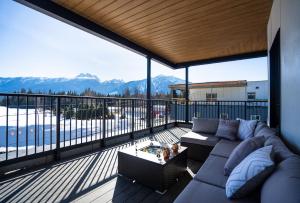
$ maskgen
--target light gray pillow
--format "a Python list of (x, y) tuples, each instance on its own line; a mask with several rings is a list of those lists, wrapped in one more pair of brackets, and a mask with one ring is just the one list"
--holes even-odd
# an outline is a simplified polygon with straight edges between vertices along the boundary
[(202, 133), (215, 134), (217, 130), (219, 122), (219, 120), (217, 119), (212, 119), (198, 118), (194, 117), (193, 120), (193, 125), (192, 130), (193, 132)]
[(251, 153), (256, 150), (264, 146), (265, 138), (262, 136), (258, 137), (253, 137), (245, 140), (240, 143), (231, 153), (224, 167), (224, 174), (227, 176), (229, 176), (233, 169), (246, 157)]
[(255, 120), (249, 120), (237, 119), (240, 121), (237, 137), (241, 140), (243, 140), (253, 137), (254, 135), (255, 128), (257, 124), (257, 121)]
[(262, 184), (265, 180), (272, 172), (274, 168), (274, 163), (272, 159), (272, 146), (268, 146), (258, 149), (247, 156), (241, 163), (236, 166), (230, 175), (226, 183), (226, 196), (231, 199), (240, 198), (245, 196), (255, 190), (258, 186)]
[(224, 138), (232, 141), (237, 139), (237, 133), (239, 126), (239, 120), (226, 120), (220, 119), (218, 127), (216, 134), (216, 137)]

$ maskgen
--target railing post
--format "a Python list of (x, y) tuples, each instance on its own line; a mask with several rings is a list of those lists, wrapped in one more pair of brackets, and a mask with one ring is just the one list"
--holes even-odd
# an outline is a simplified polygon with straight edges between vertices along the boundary
[(102, 133), (101, 146), (104, 147), (105, 145), (104, 138), (105, 140), (106, 134), (106, 99), (103, 99), (103, 110), (102, 115), (103, 119), (102, 120), (103, 124), (103, 128), (101, 129), (103, 129)]
[(146, 118), (147, 116), (146, 121), (147, 128), (150, 128), (150, 131), (152, 131), (151, 120), (151, 115), (152, 117), (151, 112), (151, 57), (149, 56), (146, 57), (147, 61), (147, 92), (146, 96), (147, 102), (147, 112), (146, 116), (147, 114)]
[(194, 117), (197, 117), (197, 101), (194, 101)]
[(220, 103), (221, 102), (217, 101), (217, 119), (221, 118), (220, 117)]
[(185, 122), (188, 123), (189, 121), (189, 91), (188, 87), (189, 79), (189, 69), (187, 66), (185, 69), (185, 77), (186, 75), (185, 82), (185, 103), (186, 115)]
[(175, 108), (174, 112), (175, 110), (174, 114), (176, 115), (174, 115), (175, 119), (174, 117), (176, 127), (177, 125), (177, 100), (175, 100)]
[(168, 101), (165, 101), (165, 127), (167, 130), (168, 118)]
[(244, 104), (244, 119), (247, 120), (247, 101), (245, 101)]
[(150, 108), (149, 113), (149, 117), (150, 129), (150, 133), (153, 133), (154, 121), (153, 114), (154, 104), (153, 100), (149, 100), (149, 110)]
[(61, 98), (59, 97), (57, 97), (56, 112), (56, 152), (55, 157), (57, 161), (60, 160), (60, 120), (61, 110), (60, 112), (61, 106)]
[(132, 107), (132, 111), (131, 118), (132, 116), (131, 120), (132, 126), (131, 126), (132, 128), (131, 137), (129, 138), (134, 139), (134, 132), (135, 120), (134, 115), (135, 117), (135, 110), (134, 112), (135, 105), (135, 101), (133, 98), (131, 103)]

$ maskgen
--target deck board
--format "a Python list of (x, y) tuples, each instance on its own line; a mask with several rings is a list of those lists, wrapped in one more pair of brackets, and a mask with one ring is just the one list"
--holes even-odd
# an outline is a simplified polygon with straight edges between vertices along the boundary
[[(0, 181), (0, 202), (172, 202), (192, 178), (193, 174), (190, 174), (188, 171), (180, 177), (178, 182), (175, 184), (163, 195), (158, 194), (154, 190), (121, 176), (117, 176), (117, 151), (133, 144), (128, 142), (93, 153), (66, 160), (27, 172), (12, 178)], [(175, 127), (170, 129), (161, 131), (137, 140), (139, 142), (147, 140), (151, 137), (153, 140), (169, 142), (178, 142), (181, 136), (191, 129)], [(194, 170), (200, 167), (199, 163), (195, 163), (189, 162), (190, 168)]]

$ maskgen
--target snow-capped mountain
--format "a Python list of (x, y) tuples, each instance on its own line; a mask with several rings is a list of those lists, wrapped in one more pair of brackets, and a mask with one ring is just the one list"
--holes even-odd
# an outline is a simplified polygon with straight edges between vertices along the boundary
[[(46, 93), (50, 90), (53, 92), (70, 91), (74, 91), (80, 93), (89, 88), (99, 93), (106, 94), (123, 94), (127, 88), (131, 92), (129, 93), (133, 94), (137, 91), (140, 93), (146, 93), (146, 79), (134, 81), (126, 82), (122, 80), (117, 79), (101, 82), (97, 76), (87, 73), (83, 73), (73, 78), (52, 78), (30, 77), (12, 77), (8, 78), (0, 77), (0, 91), (5, 93), (10, 92), (19, 92), (22, 88), (26, 90), (30, 89), (34, 92), (42, 92)], [(152, 78), (152, 85), (151, 89), (153, 93), (169, 93), (168, 85), (175, 84), (184, 83), (184, 80), (171, 76), (160, 75)]]

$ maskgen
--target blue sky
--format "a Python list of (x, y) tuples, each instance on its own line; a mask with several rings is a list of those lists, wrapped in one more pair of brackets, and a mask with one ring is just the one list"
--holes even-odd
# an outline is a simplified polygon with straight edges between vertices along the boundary
[[(0, 0), (0, 7), (0, 77), (32, 76), (41, 77), (74, 77), (81, 73), (90, 73), (98, 76), (100, 80), (121, 79), (128, 81), (142, 79), (146, 77), (146, 61), (145, 57), (137, 54), (66, 24), (24, 6), (11, 0)], [(267, 59), (265, 57), (255, 59), (222, 63), (190, 67), (190, 81), (195, 82), (222, 81), (231, 80), (262, 80), (267, 79)], [(152, 69), (152, 76), (163, 74), (184, 78), (184, 70), (172, 70), (158, 63), (153, 62)]]

